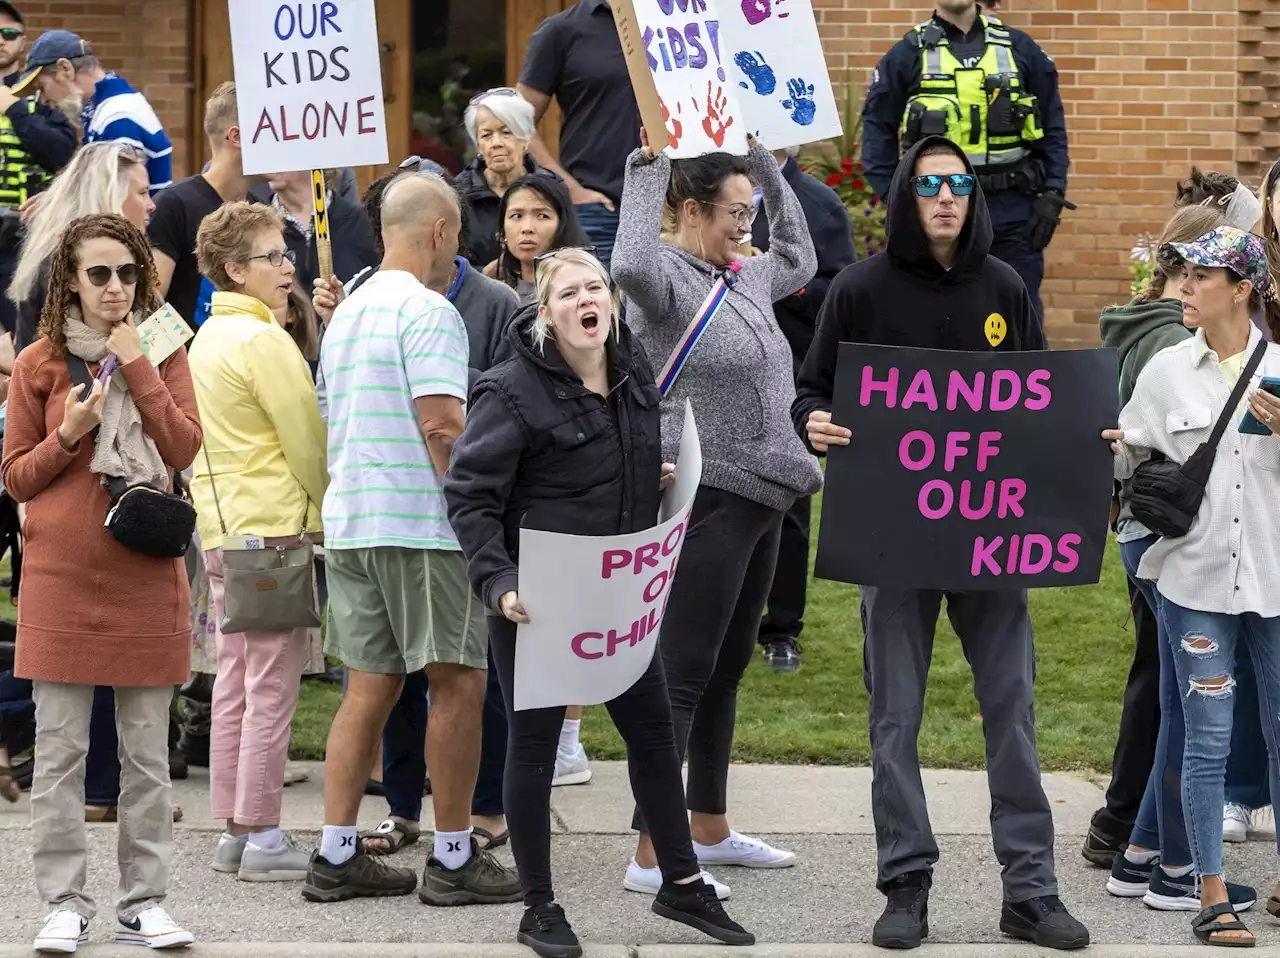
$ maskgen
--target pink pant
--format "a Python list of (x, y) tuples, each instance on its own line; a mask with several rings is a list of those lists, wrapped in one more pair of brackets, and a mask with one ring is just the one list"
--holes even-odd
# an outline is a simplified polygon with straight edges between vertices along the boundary
[[(211, 812), (215, 819), (231, 819), (244, 826), (274, 826), (280, 822), (284, 774), (290, 740), (291, 724), (298, 700), (309, 630), (263, 631), (223, 634), (219, 627), (216, 636), (218, 670), (212, 697), (210, 756)], [(220, 550), (207, 550), (205, 558), (216, 622), (220, 622), (224, 601), (223, 563)]]

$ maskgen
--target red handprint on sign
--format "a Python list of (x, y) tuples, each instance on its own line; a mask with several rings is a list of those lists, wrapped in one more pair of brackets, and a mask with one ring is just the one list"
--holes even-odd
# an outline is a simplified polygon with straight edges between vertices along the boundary
[[(683, 125), (679, 117), (672, 117), (668, 108), (660, 96), (659, 101), (662, 108), (664, 125), (668, 135), (669, 145), (674, 149), (678, 147), (679, 141), (683, 134)], [(677, 114), (682, 113), (682, 107), (677, 101)]]
[[(713, 83), (709, 79), (706, 107), (702, 125), (707, 136), (719, 147), (723, 146), (726, 136), (726, 132), (733, 122), (733, 116), (725, 117), (728, 101), (721, 87), (715, 87), (713, 93)], [(698, 106), (695, 100), (693, 105)]]

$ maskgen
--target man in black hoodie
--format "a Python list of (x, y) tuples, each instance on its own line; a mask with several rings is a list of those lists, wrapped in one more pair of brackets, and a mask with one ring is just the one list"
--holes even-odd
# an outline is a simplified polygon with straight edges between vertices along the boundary
[[(1053, 861), (1053, 819), (1041, 782), (1034, 732), (1034, 648), (1025, 590), (955, 592), (863, 586), (864, 676), (870, 695), (869, 725), (873, 768), (872, 800), (878, 847), (877, 884), (889, 901), (873, 932), (873, 943), (886, 948), (915, 948), (928, 933), (927, 902), (938, 849), (931, 830), (920, 773), (917, 743), (936, 624), (943, 599), (971, 666), (985, 734), (995, 853), (1003, 867), (1004, 901), (999, 927), (1006, 934), (1050, 948), (1071, 949), (1087, 946), (1090, 934), (1059, 901)], [(989, 255), (993, 227), (973, 170), (957, 145), (939, 136), (918, 141), (897, 166), (890, 191), (887, 254), (863, 260), (843, 270), (833, 283), (819, 317), (819, 328), (801, 370), (793, 412), (795, 424), (817, 453), (856, 440), (850, 429), (832, 422), (830, 411), (839, 342), (971, 351), (1038, 350), (1045, 346), (1036, 313), (1021, 279), (1011, 267)], [(993, 346), (983, 326), (993, 312), (1006, 319), (1005, 334)]]

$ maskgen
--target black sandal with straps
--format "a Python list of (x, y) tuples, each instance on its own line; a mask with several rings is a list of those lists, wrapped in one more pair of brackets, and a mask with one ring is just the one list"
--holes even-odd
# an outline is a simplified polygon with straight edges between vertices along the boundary
[[(1251, 948), (1256, 946), (1256, 940), (1250, 932), (1250, 938), (1228, 938), (1219, 936), (1220, 932), (1233, 931), (1249, 932), (1248, 928), (1236, 915), (1234, 908), (1230, 902), (1222, 902), (1203, 909), (1192, 922), (1192, 929), (1195, 936), (1199, 941), (1210, 946), (1236, 948)], [(1233, 920), (1217, 923), (1214, 919), (1224, 915), (1233, 915)]]

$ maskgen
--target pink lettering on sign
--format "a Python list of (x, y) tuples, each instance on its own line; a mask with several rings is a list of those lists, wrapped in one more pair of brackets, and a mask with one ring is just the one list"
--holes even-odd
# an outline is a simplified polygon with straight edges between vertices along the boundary
[(645, 615), (631, 623), (625, 631), (620, 632), (616, 629), (610, 629), (605, 633), (591, 631), (580, 633), (574, 636), (570, 643), (571, 651), (579, 658), (589, 661), (615, 656), (620, 649), (636, 647), (657, 629), (666, 606), (662, 609), (655, 607), (649, 610)]
[(898, 368), (891, 368), (888, 373), (887, 378), (883, 381), (876, 380), (873, 366), (864, 366), (860, 394), (860, 405), (867, 406), (871, 404), (871, 398), (874, 393), (881, 392), (885, 394), (885, 406), (891, 409), (896, 407), (899, 376)]
[(982, 536), (975, 537), (971, 565), (971, 575), (977, 577), (986, 574), (997, 576), (1005, 574), (1039, 575), (1051, 567), (1053, 571), (1064, 574), (1074, 571), (1079, 565), (1078, 547), (1082, 542), (1081, 536), (1072, 532), (1060, 536), (1055, 544), (1047, 535), (1033, 533), (1020, 536), (1015, 533), (1006, 540), (1004, 536), (995, 536), (989, 540)]
[[(906, 434), (899, 443), (899, 455), (901, 464), (910, 471), (921, 471), (927, 468), (932, 463), (935, 452), (934, 440), (930, 434), (922, 430), (915, 430)], [(912, 445), (919, 442), (923, 447), (923, 456), (919, 459), (911, 457)]]
[[(274, 110), (263, 107), (250, 141), (255, 144), (265, 137), (276, 142), (287, 142), (301, 139), (314, 140), (345, 136), (350, 108), (350, 102), (333, 103), (326, 101), (322, 103), (306, 103), (297, 113), (290, 115), (283, 104)], [(374, 102), (375, 97), (366, 97), (356, 101), (358, 123), (356, 132), (361, 135), (378, 132), (376, 125), (366, 125), (365, 121), (373, 119), (374, 114), (362, 105)]]
[(634, 551), (623, 549), (604, 550), (601, 555), (601, 578), (608, 580), (614, 573), (628, 568), (631, 575), (640, 575), (648, 567), (655, 568), (659, 566), (658, 556), (668, 557), (680, 546), (685, 530), (685, 522), (680, 522), (668, 532), (667, 536), (660, 542), (644, 543)]

